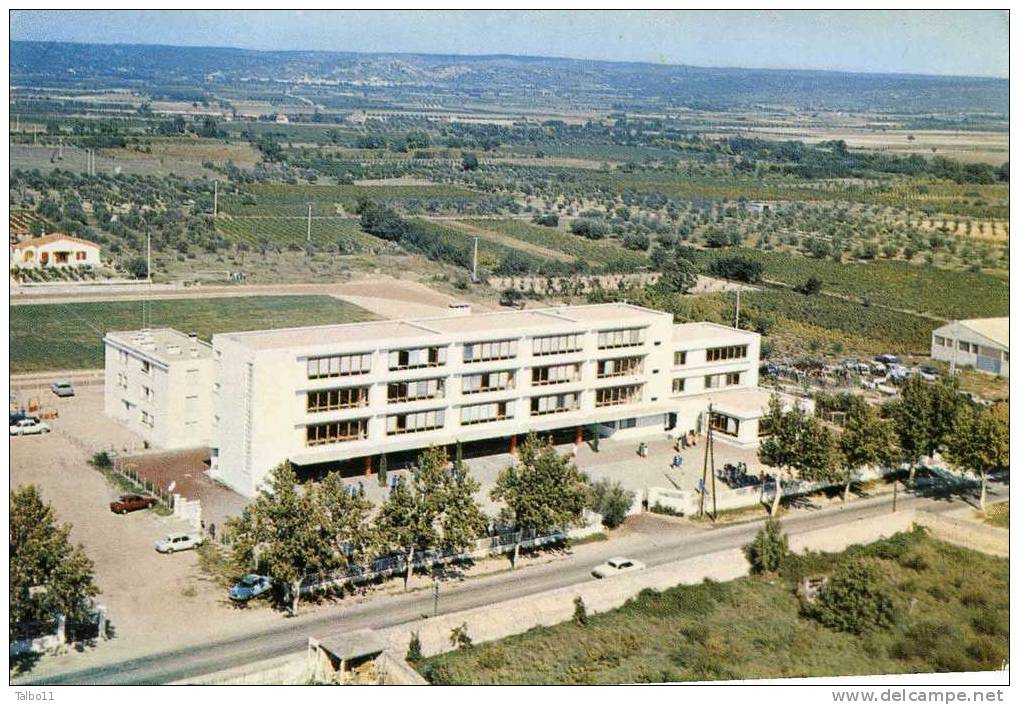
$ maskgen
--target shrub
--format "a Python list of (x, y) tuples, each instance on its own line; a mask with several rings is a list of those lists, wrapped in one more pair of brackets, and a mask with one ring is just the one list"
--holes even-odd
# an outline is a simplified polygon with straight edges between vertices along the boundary
[(412, 632), (406, 655), (406, 661), (413, 663), (421, 660), (423, 658), (421, 644), (418, 632)]
[(450, 633), (449, 640), (450, 645), (462, 649), (468, 649), (473, 647), (473, 642), (467, 631), (467, 624), (465, 622), (460, 625), (452, 629)]
[(577, 596), (574, 600), (573, 622), (579, 626), (585, 626), (588, 621), (588, 617), (585, 604), (581, 596)]
[(483, 650), (477, 657), (477, 665), (487, 670), (496, 670), (505, 665), (506, 661), (505, 651), (500, 646), (491, 646)]
[(777, 571), (789, 553), (788, 538), (782, 532), (780, 523), (777, 519), (769, 518), (750, 544), (744, 547), (744, 553), (754, 573), (764, 573)]
[(827, 627), (840, 631), (857, 634), (890, 627), (894, 618), (892, 602), (880, 587), (878, 570), (874, 564), (865, 560), (856, 560), (840, 566), (828, 582), (819, 592), (816, 602), (808, 610), (809, 614)]
[(742, 255), (734, 255), (714, 260), (709, 267), (709, 273), (722, 278), (750, 283), (757, 283), (761, 281), (763, 273), (763, 265), (759, 262)]
[(634, 492), (625, 490), (619, 481), (613, 482), (607, 479), (603, 479), (592, 484), (590, 489), (589, 506), (592, 510), (602, 515), (602, 523), (609, 528), (615, 528), (622, 523), (634, 501), (635, 496)]
[(571, 223), (570, 227), (572, 232), (577, 235), (593, 240), (602, 239), (607, 236), (610, 231), (609, 225), (600, 219), (584, 218), (579, 218)]
[(1000, 636), (1007, 635), (1008, 631), (1007, 619), (1003, 619), (1000, 614), (990, 609), (983, 609), (970, 621), (975, 631), (988, 636)]
[(91, 465), (97, 469), (103, 470), (112, 468), (113, 464), (109, 454), (107, 451), (100, 451), (95, 453), (89, 461)]

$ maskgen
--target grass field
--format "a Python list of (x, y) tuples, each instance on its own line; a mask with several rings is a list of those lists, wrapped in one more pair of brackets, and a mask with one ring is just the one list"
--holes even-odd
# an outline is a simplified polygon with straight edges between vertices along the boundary
[(1004, 502), (990, 506), (984, 516), (984, 521), (993, 526), (1000, 528), (1009, 529), (1009, 502)]
[(152, 327), (170, 327), (197, 334), (208, 341), (214, 333), (369, 320), (375, 317), (364, 309), (327, 296), (262, 296), (256, 297), (156, 300), (146, 303), (140, 300), (68, 304), (19, 305), (10, 307), (10, 356), (12, 373), (103, 367), (102, 337), (108, 330), (126, 330), (142, 328), (143, 305)]
[[(662, 592), (646, 590), (617, 610), (589, 616), (586, 627), (569, 622), (423, 660), (417, 667), (432, 683), (467, 684), (607, 684), (927, 672), (995, 670), (1008, 658), (1008, 562), (932, 540), (920, 533), (905, 533), (868, 546), (855, 546), (841, 554), (811, 554), (791, 559), (778, 576), (744, 578), (729, 582), (676, 587)], [(802, 575), (828, 574), (837, 563), (859, 557), (874, 562), (880, 574), (880, 588), (892, 599), (896, 622), (891, 628), (859, 635), (830, 630), (802, 613), (794, 588)]]

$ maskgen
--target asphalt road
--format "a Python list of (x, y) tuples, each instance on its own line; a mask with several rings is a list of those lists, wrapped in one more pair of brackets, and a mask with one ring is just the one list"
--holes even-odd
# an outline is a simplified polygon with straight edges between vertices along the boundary
[[(309, 636), (366, 628), (384, 628), (414, 621), (432, 612), (433, 598), (430, 589), (377, 599), (315, 616), (281, 620), (277, 627), (237, 638), (145, 656), (108, 665), (33, 679), (30, 673), (16, 682), (31, 684), (141, 684), (164, 683), (202, 675), (300, 651), (306, 647)], [(615, 541), (585, 545), (562, 560), (442, 585), (439, 613), (454, 612), (548, 591), (591, 580), (590, 571), (594, 566), (619, 552), (653, 566), (746, 545), (760, 527), (760, 521), (692, 533), (688, 530), (647, 535), (624, 546)], [(834, 506), (814, 511), (796, 511), (783, 519), (783, 527), (789, 535), (874, 519), (890, 512), (892, 497), (885, 495), (851, 502), (846, 508)], [(916, 508), (937, 512), (960, 507), (962, 499), (939, 500), (900, 493), (898, 501), (899, 509)]]

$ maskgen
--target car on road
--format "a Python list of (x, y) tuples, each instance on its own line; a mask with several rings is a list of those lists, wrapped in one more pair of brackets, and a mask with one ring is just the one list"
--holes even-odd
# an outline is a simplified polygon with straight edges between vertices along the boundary
[(9, 427), (9, 434), (13, 436), (34, 435), (48, 433), (52, 430), (49, 425), (33, 417), (29, 417), (22, 419)]
[(171, 554), (175, 552), (193, 549), (201, 545), (204, 541), (204, 537), (195, 532), (180, 532), (169, 534), (161, 540), (155, 543), (155, 550), (160, 553)]
[(112, 512), (120, 514), (151, 508), (159, 501), (156, 498), (150, 495), (130, 494), (120, 496), (117, 500), (110, 503), (110, 508)]
[(229, 594), (230, 599), (236, 602), (244, 602), (257, 597), (266, 593), (271, 589), (272, 581), (271, 577), (254, 574), (249, 574), (244, 576), (230, 589)]
[(73, 397), (75, 394), (73, 387), (70, 382), (56, 382), (51, 385), (51, 390), (57, 397)]
[(592, 575), (596, 578), (607, 578), (627, 572), (631, 572), (644, 569), (646, 564), (636, 560), (624, 557), (615, 557), (598, 566), (592, 571)]
[(12, 412), (9, 413), (9, 425), (14, 426), (20, 421), (28, 419), (38, 422), (39, 418), (35, 416), (29, 415), (24, 409)]
[(924, 381), (931, 382), (936, 382), (939, 376), (939, 372), (937, 368), (929, 366), (919, 366), (916, 372)]

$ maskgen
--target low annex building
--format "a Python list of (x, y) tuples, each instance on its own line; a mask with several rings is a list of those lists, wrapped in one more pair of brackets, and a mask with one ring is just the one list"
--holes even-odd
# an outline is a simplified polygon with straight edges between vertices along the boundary
[(933, 330), (931, 342), (931, 355), (932, 359), (969, 367), (1004, 378), (1009, 378), (1009, 317), (999, 318), (971, 319), (952, 322)]
[(10, 267), (26, 268), (91, 266), (98, 267), (100, 263), (100, 247), (97, 243), (64, 234), (52, 234), (20, 241), (11, 245)]
[[(245, 496), (254, 496), (271, 469), (286, 459), (300, 467), (373, 472), (384, 454), (391, 469), (412, 461), (421, 450), (433, 445), (476, 445), (483, 451), (514, 451), (521, 436), (533, 431), (578, 443), (592, 436), (622, 438), (705, 431), (709, 422), (721, 439), (743, 446), (756, 446), (769, 394), (758, 388), (759, 334), (711, 323), (674, 324), (671, 314), (622, 303), (474, 313), (464, 306), (451, 315), (411, 320), (394, 320), (218, 334), (195, 360), (203, 364), (196, 379), (207, 379), (208, 406), (202, 401), (191, 408), (208, 409), (208, 428), (199, 420), (189, 441), (176, 428), (163, 446), (197, 445), (208, 438), (213, 476)], [(133, 401), (133, 390), (145, 387), (144, 378), (128, 377), (126, 389), (116, 387), (127, 354), (128, 369), (144, 360), (174, 368), (168, 357), (145, 348), (133, 332), (107, 335), (107, 413), (139, 421), (144, 401)], [(168, 400), (187, 395), (169, 387), (195, 389), (177, 375), (166, 374)]]
[(137, 433), (153, 447), (169, 449), (209, 446), (212, 413), (213, 359), (212, 347), (195, 336), (167, 328), (133, 331), (108, 332), (104, 338), (105, 356), (104, 406), (106, 415), (118, 420)]

